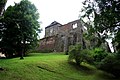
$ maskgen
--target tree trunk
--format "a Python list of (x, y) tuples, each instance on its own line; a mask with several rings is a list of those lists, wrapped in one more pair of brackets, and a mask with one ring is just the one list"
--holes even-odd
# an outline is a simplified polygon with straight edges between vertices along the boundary
[(20, 53), (20, 59), (24, 59), (23, 56), (23, 48), (22, 51)]
[(20, 59), (25, 59), (23, 58), (24, 54), (24, 49), (25, 41), (23, 41), (23, 45), (22, 43), (21, 48)]

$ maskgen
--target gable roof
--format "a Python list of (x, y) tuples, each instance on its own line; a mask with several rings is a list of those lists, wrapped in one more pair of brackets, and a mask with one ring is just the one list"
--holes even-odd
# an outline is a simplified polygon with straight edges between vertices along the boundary
[(63, 25), (57, 22), (58, 21), (53, 21), (50, 25), (45, 28), (48, 28), (55, 25), (59, 24), (60, 26)]

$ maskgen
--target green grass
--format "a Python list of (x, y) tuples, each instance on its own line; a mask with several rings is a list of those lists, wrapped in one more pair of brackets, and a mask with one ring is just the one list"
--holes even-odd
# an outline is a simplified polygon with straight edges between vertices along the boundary
[(2, 70), (0, 70), (0, 80), (115, 80), (117, 79), (112, 79), (112, 77), (106, 73), (102, 71), (98, 70), (94, 67), (84, 63), (80, 64), (83, 65), (79, 67), (77, 66), (73, 63), (68, 63), (67, 60), (68, 56), (63, 54), (56, 53), (48, 53), (50, 54), (43, 53), (45, 54), (39, 53), (32, 53), (28, 55), (30, 56), (25, 57), (24, 60), (20, 60), (19, 58), (7, 59), (0, 59), (0, 67), (4, 69)]

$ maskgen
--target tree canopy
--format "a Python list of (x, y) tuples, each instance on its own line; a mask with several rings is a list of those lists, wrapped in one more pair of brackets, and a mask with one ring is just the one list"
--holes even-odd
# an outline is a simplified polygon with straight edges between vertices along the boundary
[(2, 23), (4, 26), (2, 29), (2, 33), (3, 32), (1, 40), (3, 52), (7, 55), (12, 56), (13, 54), (13, 53), (21, 56), (22, 59), (23, 57), (23, 55), (30, 49), (36, 46), (37, 44), (38, 39), (37, 38), (40, 26), (39, 21), (38, 23), (39, 15), (37, 11), (37, 9), (34, 4), (33, 5), (30, 1), (26, 0), (23, 0), (19, 3), (15, 3), (15, 5), (13, 6), (9, 6), (5, 12), (4, 14), (4, 18)]
[[(84, 6), (82, 10), (83, 13), (82, 18), (83, 18), (87, 17), (88, 19), (90, 21), (85, 24), (89, 24), (88, 31), (89, 29), (91, 33), (94, 33), (99, 34), (98, 36), (100, 40), (100, 37), (102, 41), (103, 40), (110, 38), (111, 36), (117, 44), (117, 47), (120, 48), (120, 40), (118, 36), (119, 36), (120, 30), (120, 8), (119, 4), (120, 6), (120, 1), (118, 0), (85, 0), (83, 3)], [(89, 22), (93, 22), (93, 26), (91, 23)], [(113, 36), (115, 37), (112, 37)]]

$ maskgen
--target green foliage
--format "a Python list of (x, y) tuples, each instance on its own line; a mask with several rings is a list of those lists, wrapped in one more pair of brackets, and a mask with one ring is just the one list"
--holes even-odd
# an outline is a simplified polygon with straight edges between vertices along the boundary
[(1, 0), (0, 3), (1, 6), (4, 6), (7, 1), (8, 0)]
[(91, 51), (86, 49), (82, 50), (81, 51), (81, 46), (79, 45), (74, 45), (76, 46), (71, 46), (69, 53), (69, 57), (68, 60), (71, 61), (75, 60), (76, 64), (79, 65), (80, 65), (81, 62), (93, 63), (93, 57), (91, 55)]
[(119, 78), (120, 76), (120, 58), (118, 58), (118, 55), (114, 53), (112, 54), (110, 54), (104, 59), (99, 63), (98, 68), (107, 72), (111, 73), (117, 78)]
[[(81, 12), (84, 14), (82, 15), (81, 16), (82, 19), (87, 18), (88, 18), (88, 22), (85, 23), (88, 24), (87, 29), (90, 35), (89, 38), (92, 35), (96, 35), (96, 36), (98, 39), (98, 44), (99, 42), (98, 46), (98, 48), (101, 43), (104, 43), (105, 40), (111, 38), (113, 38), (115, 43), (116, 41), (117, 43), (117, 48), (119, 48), (120, 46), (119, 47), (120, 43), (119, 40), (120, 24), (119, 25), (120, 21), (120, 9), (119, 4), (120, 6), (120, 0), (93, 0), (95, 1), (91, 0), (85, 0), (83, 3), (83, 8)], [(114, 39), (113, 36), (113, 35), (115, 35)], [(109, 33), (111, 34), (108, 34)]]
[(101, 62), (108, 54), (109, 53), (105, 52), (105, 50), (101, 48), (95, 48), (93, 51), (94, 54), (93, 55), (94, 61), (97, 62)]
[(84, 62), (91, 64), (93, 64), (94, 60), (93, 55), (92, 57), (93, 52), (92, 51), (87, 49), (83, 49), (81, 52), (81, 57), (82, 57)]
[(71, 50), (69, 52), (69, 56), (68, 60), (70, 61), (74, 61), (75, 59), (75, 61), (79, 66), (81, 62), (85, 62), (91, 64), (98, 65), (100, 61), (101, 62), (108, 54), (109, 53), (105, 52), (105, 50), (101, 48), (96, 48), (92, 50), (87, 49), (79, 50), (82, 48), (78, 47), (81, 45), (74, 45), (76, 46), (71, 46), (69, 50)]
[(81, 65), (79, 64), (83, 61), (80, 59), (80, 53), (81, 47), (78, 43), (77, 45), (73, 46), (74, 45), (70, 46), (69, 53), (68, 51), (69, 56), (68, 60), (70, 61), (75, 60), (77, 65)]
[[(88, 32), (88, 36), (91, 37), (89, 36), (93, 35), (97, 36), (98, 43), (99, 43), (97, 47), (99, 47), (101, 43), (104, 43), (106, 39), (112, 39), (112, 37), (114, 41), (114, 45), (115, 45), (117, 50), (117, 54), (113, 54), (111, 53), (107, 54), (104, 50), (97, 49), (93, 50), (95, 51), (93, 57), (94, 57), (94, 61), (97, 62), (98, 62), (99, 68), (110, 73), (111, 73), (117, 77), (119, 77), (120, 75), (120, 58), (119, 54), (120, 50), (120, 13), (119, 15), (120, 11), (120, 0), (93, 0), (95, 1), (91, 0), (86, 0), (83, 2), (83, 6), (84, 5), (82, 10), (83, 14), (81, 18), (83, 19), (83, 18), (87, 17), (89, 19), (88, 22), (85, 23), (89, 25), (87, 26)], [(114, 38), (113, 36), (114, 34)]]
[(117, 43), (116, 46), (117, 51), (120, 53), (120, 28), (119, 30), (116, 34), (115, 39), (113, 39), (113, 43), (115, 44), (115, 41)]
[(53, 50), (49, 49), (45, 49), (43, 50), (35, 50), (31, 52), (35, 52), (42, 53), (46, 53), (55, 52)]
[(5, 54), (9, 55), (9, 53), (8, 49), (11, 49), (12, 51), (12, 55), (13, 53), (15, 54), (19, 54), (23, 59), (23, 54), (24, 56), (26, 52), (32, 48), (36, 48), (34, 47), (37, 46), (38, 40), (37, 38), (40, 26), (38, 25), (40, 25), (38, 21), (39, 17), (39, 15), (36, 8), (34, 4), (33, 4), (27, 0), (23, 0), (19, 3), (15, 3), (15, 5), (13, 6), (9, 6), (5, 12), (4, 14), (4, 18), (3, 23), (4, 21), (4, 26), (2, 30), (3, 36), (2, 34), (1, 43), (3, 43), (1, 48), (5, 51)]

